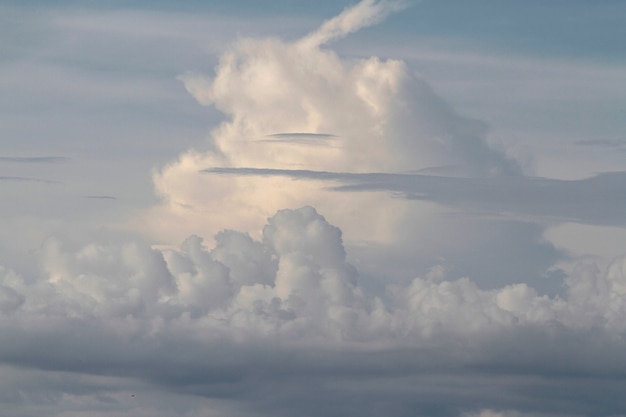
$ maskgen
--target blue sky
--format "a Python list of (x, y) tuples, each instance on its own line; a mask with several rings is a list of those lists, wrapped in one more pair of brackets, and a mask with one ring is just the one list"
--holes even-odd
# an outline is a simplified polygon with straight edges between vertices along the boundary
[(626, 58), (624, 51), (626, 4), (620, 1), (318, 1), (185, 1), (4, 1), (0, 1), (0, 332), (0, 403), (13, 416), (286, 416), (448, 416), (453, 417), (620, 416), (626, 406), (621, 393), (625, 369), (626, 232), (624, 225), (626, 154)]
[[(567, 1), (546, 1), (533, 0), (522, 3), (512, 0), (482, 0), (470, 2), (459, 0), (426, 1), (407, 2), (412, 6), (392, 18), (387, 25), (368, 29), (369, 33), (379, 36), (439, 36), (451, 39), (462, 38), (482, 48), (493, 48), (501, 52), (518, 54), (541, 55), (553, 58), (558, 57), (592, 59), (622, 62), (625, 57), (620, 41), (625, 34), (623, 24), (624, 3), (618, 0), (607, 0), (592, 2), (583, 0)], [(52, 8), (69, 9), (116, 10), (156, 10), (164, 12), (215, 13), (230, 16), (244, 16), (249, 17), (274, 16), (298, 18), (324, 19), (335, 12), (351, 5), (350, 1), (331, 1), (307, 2), (286, 0), (267, 2), (260, 7), (253, 1), (220, 2), (192, 1), (179, 2), (159, 1), (150, 2), (122, 0), (103, 3), (94, 1), (57, 1)], [(51, 6), (49, 2), (41, 1), (13, 2), (7, 0), (4, 4), (41, 9)]]

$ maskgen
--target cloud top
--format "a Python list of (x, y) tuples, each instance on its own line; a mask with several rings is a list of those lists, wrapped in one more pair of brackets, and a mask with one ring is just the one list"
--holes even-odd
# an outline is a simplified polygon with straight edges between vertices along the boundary
[[(361, 173), (370, 172), (401, 172), (437, 167), (453, 167), (447, 174), (483, 177), (520, 174), (517, 163), (486, 142), (486, 124), (459, 115), (402, 61), (373, 57), (347, 61), (321, 44), (377, 22), (403, 5), (397, 2), (365, 0), (326, 22), (316, 31), (299, 41), (291, 43), (275, 39), (240, 39), (222, 55), (212, 78), (192, 72), (179, 76), (188, 92), (201, 104), (215, 106), (228, 118), (210, 134), (211, 151), (190, 150), (155, 174), (153, 180), (163, 203), (146, 215), (152, 230), (159, 230), (159, 239), (178, 240), (193, 232), (209, 238), (221, 229), (236, 227), (251, 233), (260, 229), (266, 218), (282, 208), (309, 205), (316, 207), (342, 228), (350, 240), (388, 241), (394, 235), (393, 224), (402, 222), (406, 207), (381, 197), (382, 193), (364, 193), (359, 197), (328, 193), (326, 184), (309, 183), (304, 187), (287, 178), (223, 177), (203, 175), (198, 172), (209, 167), (231, 168), (279, 169)], [(353, 200), (353, 206), (362, 208), (358, 226), (353, 215), (333, 208), (350, 206), (349, 198)], [(370, 230), (363, 230), (363, 222), (372, 226)], [(297, 132), (276, 136), (277, 132)], [(272, 190), (270, 198), (265, 190)]]
[(514, 284), (491, 290), (479, 289), (470, 279), (448, 280), (446, 265), (439, 265), (407, 284), (389, 284), (384, 304), (378, 295), (366, 295), (359, 283), (359, 273), (346, 259), (341, 230), (331, 224), (313, 208), (308, 206), (296, 210), (282, 209), (269, 219), (259, 241), (237, 231), (224, 231), (215, 236), (216, 246), (209, 250), (199, 236), (190, 236), (179, 248), (157, 250), (136, 241), (115, 237), (77, 244), (64, 239), (49, 239), (40, 250), (41, 274), (34, 282), (27, 282), (6, 267), (2, 271), (2, 312), (23, 317), (75, 317), (86, 321), (98, 316), (107, 322), (133, 317), (140, 321), (197, 319), (197, 325), (218, 329), (221, 335), (278, 336), (286, 341), (311, 341), (317, 337), (335, 343), (349, 342), (405, 344), (422, 343), (440, 336), (473, 337), (486, 332), (520, 328), (530, 325), (548, 326), (557, 322), (569, 328), (590, 328), (595, 326), (620, 333), (626, 330), (626, 324), (619, 319), (625, 310), (626, 276), (624, 259), (618, 259), (604, 272), (583, 265), (568, 278), (566, 298), (540, 296), (527, 284)]

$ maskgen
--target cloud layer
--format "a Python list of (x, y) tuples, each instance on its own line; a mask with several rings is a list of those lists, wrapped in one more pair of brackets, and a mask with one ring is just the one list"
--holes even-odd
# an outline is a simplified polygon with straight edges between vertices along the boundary
[[(626, 258), (617, 259), (604, 273), (591, 265), (581, 266), (567, 279), (566, 298), (541, 296), (526, 284), (509, 285), (492, 290), (482, 290), (467, 278), (449, 281), (443, 264), (404, 285), (390, 285), (382, 296), (367, 295), (359, 283), (359, 272), (347, 261), (340, 230), (329, 223), (311, 207), (280, 211), (267, 221), (260, 242), (241, 232), (225, 231), (216, 236), (216, 246), (209, 251), (198, 236), (191, 236), (177, 249), (156, 250), (140, 242), (112, 236), (84, 244), (50, 238), (39, 252), (40, 275), (25, 278), (4, 267), (0, 275), (0, 330), (6, 339), (0, 348), (0, 360), (8, 366), (132, 378), (210, 398), (237, 397), (235, 404), (253, 408), (262, 403), (287, 415), (303, 408), (278, 393), (291, 385), (301, 400), (310, 403), (317, 394), (338, 403), (309, 409), (309, 415), (339, 415), (351, 400), (363, 403), (349, 408), (364, 412), (371, 406), (396, 396), (398, 415), (406, 415), (413, 395), (420, 397), (428, 374), (470, 389), (463, 374), (452, 377), (464, 368), (481, 370), (477, 375), (507, 375), (512, 381), (492, 396), (483, 392), (480, 399), (472, 401), (436, 383), (435, 395), (450, 395), (456, 406), (441, 408), (440, 415), (454, 415), (479, 407), (499, 406), (498, 394), (521, 396), (516, 403), (520, 410), (532, 410), (532, 399), (523, 393), (524, 378), (573, 373), (613, 386), (610, 379), (626, 372), (623, 356), (626, 306)], [(331, 377), (338, 382), (340, 395), (321, 383)], [(563, 402), (563, 412), (574, 413), (576, 401)], [(311, 377), (314, 386), (309, 390), (300, 385)], [(399, 390), (391, 397), (384, 393), (386, 389)], [(269, 393), (259, 384), (270, 383)], [(348, 393), (361, 385), (364, 391)], [(606, 394), (607, 402), (618, 401)]]
[[(183, 61), (163, 58), (161, 46), (168, 44), (175, 58), (210, 48), (223, 51), (214, 74), (187, 73), (179, 77), (193, 99), (224, 114), (206, 142), (151, 174), (159, 203), (138, 215), (123, 204), (147, 190), (129, 183), (127, 174), (156, 163), (146, 151), (168, 134), (155, 124), (133, 143), (132, 171), (115, 158), (84, 160), (72, 151), (72, 164), (61, 164), (68, 158), (45, 156), (2, 156), (3, 212), (18, 213), (5, 219), (0, 246), (0, 401), (4, 413), (13, 416), (318, 416), (447, 416), (452, 417), (619, 416), (626, 407), (622, 389), (626, 370), (626, 257), (619, 255), (605, 265), (582, 258), (554, 242), (581, 241), (581, 229), (604, 241), (608, 230), (623, 238), (623, 229), (598, 230), (598, 225), (623, 226), (624, 172), (571, 181), (527, 177), (505, 149), (487, 140), (487, 124), (460, 115), (402, 60), (374, 58), (348, 58), (328, 49), (332, 42), (378, 22), (404, 6), (402, 2), (363, 0), (293, 42), (272, 38), (242, 38), (226, 48), (216, 44), (245, 21), (140, 12), (54, 15), (54, 33), (66, 42), (41, 68), (28, 60), (10, 65), (6, 86), (21, 86), (78, 104), (94, 93), (112, 108), (132, 101), (142, 108), (157, 99), (181, 105), (177, 95), (157, 88)], [(133, 76), (64, 68), (74, 48), (90, 49), (90, 65), (99, 68), (115, 56)], [(116, 135), (76, 113), (93, 143), (111, 153), (109, 137), (124, 143), (134, 132)], [(100, 229), (106, 210), (116, 210), (118, 223), (127, 220), (125, 232)], [(56, 74), (61, 82), (35, 88), (33, 74)], [(177, 152), (190, 144), (176, 137), (161, 145)], [(78, 169), (64, 176), (60, 171), (82, 163), (89, 168), (90, 176)], [(81, 137), (66, 118), (47, 115), (53, 119)], [(617, 146), (618, 141), (590, 141), (578, 145)], [(604, 242), (612, 256), (623, 253), (616, 243)], [(105, 51), (105, 39), (115, 39), (120, 49)], [(70, 220), (49, 225), (55, 211)], [(211, 26), (209, 46), (197, 41)], [(44, 148), (39, 155), (55, 155), (58, 150)]]

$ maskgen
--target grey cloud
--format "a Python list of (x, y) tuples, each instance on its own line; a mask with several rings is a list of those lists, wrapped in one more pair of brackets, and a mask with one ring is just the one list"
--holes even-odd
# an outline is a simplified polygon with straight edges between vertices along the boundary
[(102, 200), (117, 200), (117, 197), (108, 195), (87, 195), (83, 197), (89, 199)]
[(252, 176), (278, 176), (331, 182), (334, 190), (346, 192), (371, 191), (385, 191), (410, 199), (421, 199), (487, 215), (513, 215), (532, 218), (547, 222), (558, 222), (569, 221), (599, 225), (622, 226), (626, 223), (626, 213), (623, 208), (626, 191), (626, 172), (606, 173), (582, 180), (563, 180), (533, 177), (517, 176), (477, 178), (455, 177), (446, 177), (430, 175), (391, 173), (346, 173), (300, 170), (241, 168), (210, 168), (200, 172), (211, 174)]
[[(88, 398), (105, 395), (116, 401), (93, 400), (103, 412), (133, 410), (114, 393), (133, 386), (146, 390), (141, 396), (164, 392), (174, 398), (171, 415), (184, 415), (196, 401), (219, 401), (221, 415), (234, 416), (341, 416), (349, 413), (367, 416), (387, 415), (457, 416), (486, 409), (503, 409), (550, 415), (611, 415), (626, 407), (621, 391), (626, 371), (624, 336), (623, 259), (604, 272), (586, 268), (567, 278), (568, 292), (563, 298), (540, 296), (525, 283), (484, 291), (468, 279), (446, 280), (445, 270), (435, 270), (406, 284), (388, 286), (387, 306), (377, 297), (363, 294), (357, 270), (347, 262), (340, 231), (309, 206), (298, 210), (282, 210), (268, 220), (261, 241), (236, 231), (224, 231), (216, 237), (217, 247), (208, 251), (199, 237), (191, 236), (176, 250), (157, 250), (127, 238), (107, 238), (85, 243), (50, 238), (42, 247), (38, 257), (42, 269), (35, 282), (28, 282), (11, 270), (0, 268), (0, 331), (4, 341), (0, 346), (0, 363), (28, 371), (36, 378), (68, 372), (55, 383), (40, 382), (50, 394), (48, 407), (69, 411), (63, 392), (73, 391), (71, 374), (106, 381), (83, 392)], [(10, 388), (0, 384), (0, 396), (12, 396)], [(115, 379), (123, 381), (122, 388), (111, 385)]]
[[(620, 381), (603, 378), (542, 377), (535, 375), (517, 375), (509, 373), (491, 374), (476, 372), (463, 372), (458, 368), (451, 372), (411, 373), (372, 377), (363, 375), (351, 377), (336, 374), (329, 378), (323, 378), (315, 375), (283, 381), (264, 380), (267, 388), (248, 394), (254, 407), (265, 415), (289, 416), (298, 413), (314, 416), (341, 416), (356, 412), (360, 415), (369, 416), (389, 415), (396, 416), (455, 416), (464, 415), (469, 411), (489, 409), (514, 410), (529, 416), (554, 416), (615, 415), (625, 403), (620, 395)], [(379, 360), (375, 356), (369, 360)]]
[(0, 162), (19, 163), (26, 163), (47, 164), (67, 162), (71, 159), (67, 157), (53, 156), (43, 156), (41, 157), (0, 157)]
[[(269, 221), (261, 240), (233, 230), (216, 235), (216, 247), (209, 251), (200, 237), (191, 236), (177, 249), (157, 250), (134, 239), (92, 239), (78, 243), (52, 238), (40, 247), (31, 272), (23, 276), (0, 267), (0, 362), (0, 400), (7, 415), (16, 416), (220, 416), (459, 416), (491, 409), (529, 416), (616, 415), (626, 408), (624, 397), (624, 269), (618, 261), (608, 272), (584, 270), (566, 278), (567, 292), (560, 297), (543, 297), (524, 284), (484, 288), (477, 284), (483, 277), (455, 280), (437, 268), (408, 282), (388, 286), (373, 296), (362, 289), (362, 275), (346, 258), (339, 230), (310, 208), (282, 211)], [(489, 216), (530, 216), (548, 221), (574, 217), (597, 221), (615, 201), (607, 193), (623, 194), (622, 178), (568, 182), (527, 178), (501, 179), (454, 178), (404, 174), (360, 174), (306, 171), (236, 169), (210, 172), (214, 175), (279, 175), (295, 179), (327, 181), (329, 186), (344, 192), (379, 190), (410, 199), (432, 201)], [(156, 21), (141, 14), (57, 17), (60, 26), (80, 27), (80, 32), (68, 32), (62, 39), (77, 40), (71, 33), (119, 33), (96, 42), (91, 37), (67, 45), (91, 51), (89, 62), (107, 64), (123, 55), (125, 68), (136, 71), (156, 62), (171, 73), (184, 59), (148, 59), (132, 52), (138, 44), (147, 55), (163, 58), (150, 44), (136, 42), (137, 35), (170, 44), (172, 36), (189, 38), (189, 29), (202, 34), (207, 26), (232, 31), (232, 21), (181, 21), (164, 15)], [(443, 149), (455, 148), (459, 162), (469, 162), (480, 175), (494, 167), (506, 174), (519, 174), (516, 165), (481, 142), (484, 125), (450, 116), (450, 108), (424, 113), (417, 103), (406, 113), (423, 115), (419, 123), (443, 117), (442, 126), (452, 122), (452, 138), (442, 135)], [(544, 270), (555, 257), (548, 245), (522, 255), (494, 238), (498, 266), (481, 259), (483, 270), (505, 275), (500, 282), (525, 276), (524, 262)], [(80, 96), (98, 93), (100, 97), (167, 98), (152, 82), (135, 88), (101, 89), (120, 80), (111, 78), (97, 88), (81, 89)], [(540, 238), (541, 229), (513, 222), (500, 229), (479, 230), (479, 222), (472, 224), (478, 234), (499, 233), (527, 241)], [(340, 141), (296, 132), (267, 137), (264, 141), (330, 145)], [(129, 138), (128, 125), (120, 123), (127, 136), (95, 132), (90, 119), (80, 118), (88, 135), (72, 135), (111, 145), (100, 138)], [(64, 83), (78, 75), (83, 86), (94, 81), (78, 72), (66, 72), (52, 90), (67, 94)], [(90, 47), (123, 37), (123, 52)], [(163, 144), (167, 129), (150, 136), (142, 125), (139, 136)], [(399, 127), (398, 141), (410, 140), (412, 125)], [(197, 53), (206, 40), (172, 50)], [(191, 123), (178, 123), (173, 141), (179, 150), (182, 129)], [(444, 172), (472, 172), (472, 166), (443, 167)], [(405, 144), (398, 149), (420, 154), (420, 146)], [(428, 87), (418, 86), (416, 97), (430, 97)], [(29, 181), (24, 177), (5, 177), (4, 181)], [(617, 223), (620, 215), (612, 212), (608, 217)], [(281, 114), (262, 102), (268, 113)], [(215, 219), (197, 207), (210, 223)], [(202, 183), (200, 192), (213, 197)], [(380, 267), (397, 268), (391, 261)], [(589, 197), (587, 210), (579, 207)], [(48, 123), (21, 124), (48, 127)], [(171, 186), (177, 190), (186, 180)]]
[(25, 182), (44, 183), (48, 184), (57, 183), (58, 181), (30, 177), (14, 176), (0, 176), (0, 182), (4, 181), (9, 182)]
[[(524, 364), (525, 368), (507, 368), (507, 362), (502, 362), (489, 366), (479, 358), (462, 359), (477, 354), (464, 352), (461, 348), (415, 349), (369, 352), (339, 352), (331, 350), (289, 349), (256, 343), (223, 345), (191, 345), (188, 338), (161, 345), (160, 351), (150, 351), (154, 342), (147, 338), (134, 341), (147, 351), (143, 354), (132, 355), (127, 362), (118, 362), (114, 355), (122, 355), (133, 346), (109, 333), (113, 339), (98, 338), (101, 345), (121, 344), (119, 351), (110, 353), (114, 360), (95, 368), (76, 368), (75, 374), (107, 375), (132, 382), (135, 377), (152, 384), (152, 390), (179, 394), (193, 405), (196, 397), (222, 400), (227, 406), (223, 416), (249, 415), (288, 416), (295, 414), (314, 416), (340, 416), (351, 413), (368, 416), (377, 416), (384, 412), (393, 416), (459, 416), (468, 411), (484, 409), (513, 409), (533, 415), (614, 415), (626, 405), (621, 394), (623, 379), (617, 372), (612, 375), (577, 372), (576, 368), (563, 374), (541, 366), (560, 359), (564, 352), (551, 343), (551, 355), (546, 355), (545, 349), (537, 347), (528, 352), (529, 342), (519, 336), (511, 346), (496, 341), (496, 349), (517, 351), (524, 361), (540, 350), (541, 355)], [(578, 360), (592, 359), (588, 366), (598, 365), (598, 360), (579, 349), (572, 354), (584, 353)], [(566, 340), (580, 343), (594, 334), (583, 334)], [(475, 345), (489, 352), (494, 350), (488, 342)], [(93, 352), (96, 347), (82, 345)]]
[(581, 140), (574, 143), (579, 146), (600, 147), (622, 147), (626, 145), (626, 143), (623, 141), (604, 139), (591, 139), (587, 140)]
[(296, 138), (301, 138), (322, 139), (330, 139), (338, 137), (332, 134), (310, 133), (296, 132), (291, 133), (277, 133), (268, 135), (267, 137), (283, 139)]
[[(290, 177), (296, 179), (331, 180), (338, 180), (350, 178), (363, 174), (338, 173), (323, 171), (301, 170), (276, 169), (264, 168), (231, 168), (215, 167), (201, 170), (200, 173), (213, 174), (238, 175), (247, 176), (279, 176)], [(385, 176), (389, 174), (381, 174)]]
[(534, 217), (547, 222), (571, 221), (589, 224), (621, 226), (626, 222), (626, 214), (621, 208), (626, 190), (626, 172), (614, 172), (580, 180), (564, 180), (522, 177), (471, 179), (465, 178), (441, 177), (432, 179), (404, 176), (364, 178), (337, 188), (344, 191), (375, 190), (385, 190), (404, 194), (406, 198), (424, 199), (456, 207), (478, 211), (488, 214), (509, 214)]

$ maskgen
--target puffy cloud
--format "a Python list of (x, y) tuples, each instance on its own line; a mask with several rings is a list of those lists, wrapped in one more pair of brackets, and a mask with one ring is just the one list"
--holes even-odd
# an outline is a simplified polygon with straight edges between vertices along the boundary
[(377, 342), (389, 336), (403, 343), (430, 339), (440, 334), (446, 334), (475, 337), (483, 331), (556, 322), (574, 328), (596, 326), (621, 332), (625, 329), (620, 319), (624, 312), (623, 295), (626, 291), (624, 259), (618, 259), (603, 273), (591, 265), (582, 265), (568, 277), (566, 299), (541, 295), (524, 283), (488, 290), (481, 289), (468, 278), (449, 281), (446, 266), (433, 267), (425, 276), (415, 278), (407, 284), (391, 284), (384, 299), (363, 293), (357, 270), (347, 261), (340, 230), (330, 224), (310, 206), (295, 210), (282, 210), (269, 219), (260, 242), (241, 232), (225, 231), (216, 236), (217, 245), (209, 251), (198, 236), (191, 236), (177, 249), (153, 249), (142, 243), (113, 239), (79, 245), (49, 238), (40, 251), (41, 275), (35, 282), (27, 282), (12, 270), (2, 269), (2, 310), (4, 315), (45, 315), (86, 319), (97, 317), (108, 320), (136, 319), (140, 321), (190, 319), (195, 323), (219, 327), (226, 333), (233, 322), (241, 330), (267, 337), (252, 325), (264, 322), (271, 335), (290, 335), (296, 329), (304, 341), (316, 332), (322, 338), (339, 342)]
[(0, 312), (6, 315), (11, 313), (21, 307), (25, 300), (25, 298), (23, 294), (18, 291), (23, 284), (22, 280), (14, 271), (8, 270), (4, 267), (0, 267), (0, 276), (2, 280), (0, 284)]
[[(162, 204), (149, 211), (143, 226), (166, 242), (183, 241), (179, 246), (152, 246), (136, 237), (48, 238), (37, 252), (37, 264), (19, 272), (0, 267), (0, 365), (17, 383), (0, 382), (0, 396), (23, 415), (51, 415), (51, 406), (61, 415), (153, 415), (232, 416), (347, 415), (442, 416), (607, 415), (626, 408), (623, 397), (626, 267), (622, 257), (605, 269), (583, 262), (566, 277), (561, 295), (548, 296), (529, 274), (544, 272), (561, 254), (542, 238), (542, 226), (517, 220), (521, 217), (548, 217), (569, 204), (582, 191), (586, 200), (620, 190), (620, 174), (570, 183), (522, 177), (518, 165), (485, 141), (485, 124), (460, 116), (401, 60), (345, 59), (325, 47), (327, 43), (374, 23), (401, 6), (398, 2), (365, 0), (293, 43), (274, 39), (241, 39), (223, 53), (212, 79), (192, 73), (179, 77), (200, 104), (216, 106), (228, 119), (212, 132), (208, 150), (189, 150), (152, 176)], [(583, 204), (570, 212), (586, 219), (621, 219), (612, 207), (608, 217)], [(408, 267), (398, 258), (417, 259), (420, 268)], [(380, 291), (371, 291), (366, 281), (376, 280)], [(516, 219), (484, 219), (514, 214)], [(467, 216), (468, 207), (484, 216)], [(353, 244), (347, 252), (343, 239)]]
[(134, 316), (153, 315), (152, 311), (162, 299), (166, 298), (176, 290), (174, 281), (168, 270), (161, 254), (145, 246), (134, 243), (105, 242), (82, 245), (72, 250), (56, 239), (49, 239), (42, 248), (42, 267), (49, 287), (54, 288), (54, 292), (60, 294), (61, 303), (58, 307), (72, 309), (61, 314), (82, 314), (89, 312), (104, 316)]
[[(250, 232), (259, 230), (266, 218), (284, 207), (315, 206), (343, 228), (349, 240), (387, 242), (393, 239), (394, 226), (407, 219), (407, 206), (375, 192), (348, 196), (327, 191), (328, 183), (311, 180), (294, 181), (290, 178), (258, 178), (199, 174), (200, 170), (211, 168), (301, 169), (334, 172), (398, 172), (440, 167), (451, 173), (476, 176), (520, 173), (517, 164), (486, 143), (484, 123), (461, 117), (436, 94), (428, 84), (399, 60), (372, 58), (348, 60), (321, 46), (327, 41), (373, 23), (400, 6), (394, 2), (377, 2), (367, 0), (349, 9), (300, 40), (290, 43), (275, 39), (241, 39), (223, 54), (212, 78), (192, 73), (181, 76), (187, 90), (203, 105), (213, 105), (229, 118), (211, 132), (211, 151), (189, 150), (154, 175), (155, 189), (164, 202), (148, 214), (150, 232), (160, 232), (160, 238), (170, 242), (195, 232), (207, 238), (227, 227)], [(353, 220), (357, 211), (359, 222)]]
[(238, 326), (244, 331), (256, 331), (252, 323), (261, 324), (273, 334), (287, 336), (294, 330), (304, 340), (314, 334), (337, 341), (377, 341), (382, 334), (398, 339), (421, 340), (433, 337), (435, 330), (445, 333), (473, 335), (483, 330), (521, 324), (545, 323), (556, 320), (568, 325), (576, 322), (590, 316), (607, 326), (620, 329), (619, 321), (605, 316), (605, 301), (612, 300), (611, 311), (619, 311), (624, 267), (617, 262), (604, 274), (591, 274), (585, 269), (569, 277), (569, 308), (561, 299), (538, 295), (534, 289), (524, 283), (485, 291), (467, 278), (449, 281), (445, 266), (436, 267), (423, 277), (416, 278), (406, 285), (396, 284), (389, 286), (386, 301), (365, 293), (358, 283), (358, 272), (347, 260), (340, 229), (330, 224), (310, 206), (297, 210), (282, 210), (267, 221), (260, 242), (241, 232), (225, 231), (217, 235), (215, 247), (209, 250), (197, 235), (187, 238), (178, 249), (153, 250), (144, 244), (113, 239), (78, 245), (56, 239), (47, 240), (40, 251), (42, 279), (32, 284), (25, 283), (13, 272), (5, 270), (2, 303), (7, 313), (20, 309), (26, 312), (74, 317), (86, 315), (108, 319), (131, 317), (141, 319), (155, 317), (171, 320), (187, 315), (193, 319), (210, 318), (213, 326)]
[[(626, 278), (624, 258), (616, 260), (605, 272), (584, 264), (567, 279), (566, 298), (542, 296), (525, 283), (483, 290), (468, 278), (449, 280), (446, 266), (439, 266), (405, 284), (390, 284), (383, 298), (363, 292), (358, 271), (347, 261), (340, 230), (309, 206), (296, 210), (281, 210), (268, 220), (258, 241), (241, 232), (225, 231), (216, 236), (216, 246), (209, 250), (198, 236), (191, 236), (177, 248), (155, 249), (140, 241), (111, 237), (84, 244), (57, 238), (46, 241), (39, 253), (40, 275), (26, 279), (4, 267), (0, 276), (0, 330), (8, 342), (0, 346), (0, 361), (6, 365), (123, 378), (135, 378), (214, 400), (232, 396), (240, 406), (267, 409), (263, 412), (286, 416), (313, 404), (313, 397), (331, 401), (310, 415), (340, 415), (343, 401), (363, 401), (364, 408), (384, 404), (397, 415), (409, 415), (408, 406), (430, 415), (446, 395), (458, 404), (438, 411), (440, 415), (456, 415), (476, 409), (511, 406), (527, 413), (533, 410), (523, 375), (557, 375), (565, 370), (587, 374), (612, 386), (602, 375), (626, 369), (621, 353), (623, 346)], [(460, 369), (478, 369), (494, 378), (505, 368), (509, 379), (493, 397), (475, 385), (475, 398), (471, 401), (451, 387), (471, 387), (469, 379), (450, 376), (426, 389), (429, 380), (445, 369), (456, 376)], [(107, 388), (120, 408), (130, 410), (115, 389)], [(409, 397), (430, 390), (434, 397), (420, 396), (419, 407)], [(573, 411), (578, 403), (571, 398), (564, 402), (565, 412)], [(609, 409), (620, 402), (606, 393)], [(239, 414), (227, 406), (226, 415), (250, 415), (248, 410)], [(517, 396), (514, 402), (496, 399), (500, 395)], [(324, 385), (330, 380), (344, 381), (332, 389)], [(276, 393), (290, 388), (291, 400)], [(67, 398), (52, 403), (68, 407)], [(386, 393), (388, 383), (398, 394)], [(545, 388), (558, 391), (558, 383)], [(386, 404), (395, 396), (396, 406)], [(304, 380), (315, 381), (306, 389)], [(353, 391), (361, 384), (362, 394)], [(270, 393), (261, 387), (269, 383)], [(98, 401), (84, 398), (91, 405)]]

